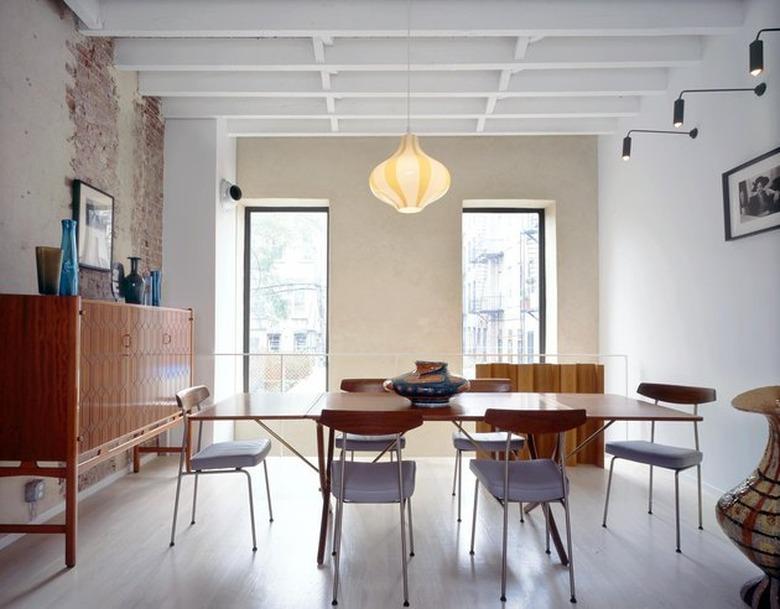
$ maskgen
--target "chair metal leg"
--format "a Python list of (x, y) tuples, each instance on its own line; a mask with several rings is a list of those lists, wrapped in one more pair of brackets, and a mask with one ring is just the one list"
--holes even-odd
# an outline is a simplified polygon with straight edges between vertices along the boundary
[(474, 497), (473, 513), (472, 526), (471, 538), (470, 551), (470, 555), (474, 555), (475, 535), (476, 521), (478, 501), (479, 491), (479, 482), (478, 478), (475, 482)]
[(355, 451), (353, 450), (351, 451), (350, 452), (350, 460), (354, 462)]
[(569, 564), (568, 564), (570, 583), (570, 602), (576, 603), (574, 567), (572, 536), (569, 505), (568, 494), (563, 503), (565, 511), (565, 521), (567, 536), (567, 545)]
[(701, 465), (697, 465), (697, 485), (698, 507), (698, 526), (699, 530), (703, 530), (702, 509), (702, 486), (701, 469)]
[(543, 503), (542, 505), (545, 522), (545, 538), (546, 540), (545, 553), (549, 555), (551, 554), (550, 545), (550, 533), (549, 520), (550, 516), (549, 511), (549, 503)]
[(269, 521), (272, 522), (274, 521), (273, 514), (271, 496), (269, 478), (268, 473), (267, 460), (264, 459), (263, 461), (265, 482), (267, 494), (267, 498), (269, 513)]
[(456, 495), (456, 488), (458, 472), (458, 465), (459, 467), (458, 458), (459, 451), (456, 451), (454, 461), (454, 468), (452, 488), (452, 496), (455, 497)]
[(462, 451), (459, 450), (457, 458), (458, 460), (458, 503), (457, 522), (461, 523), (461, 515), (462, 493)]
[(519, 502), (520, 518), (520, 522), (523, 523), (524, 523), (524, 506), (523, 502)]
[(253, 546), (252, 550), (257, 551), (256, 533), (254, 513), (253, 496), (251, 477), (248, 471), (241, 469), (235, 470), (242, 472), (247, 476), (248, 489), (250, 516), (252, 535), (253, 542)]
[(174, 546), (175, 538), (176, 524), (180, 497), (181, 485), (183, 474), (183, 468), (185, 453), (183, 449), (180, 453), (180, 457), (176, 491), (172, 526), (170, 543), (170, 547)]
[(649, 467), (649, 485), (648, 508), (648, 515), (653, 513), (652, 509), (653, 505), (653, 475), (654, 469), (651, 464)]
[(507, 560), (508, 530), (508, 506), (509, 502), (506, 496), (503, 500), (503, 522), (502, 545), (502, 562), (501, 585), (501, 595), (500, 599), (502, 602), (506, 602), (506, 582)]
[(609, 473), (607, 490), (605, 498), (605, 502), (603, 516), (602, 526), (606, 528), (607, 517), (609, 500), (610, 496), (611, 487), (613, 472), (614, 464), (617, 457), (613, 456), (610, 462), (610, 466)]
[(406, 501), (407, 505), (407, 509), (409, 525), (409, 531), (410, 551), (409, 556), (415, 556), (414, 541), (413, 523), (412, 516), (412, 511), (411, 498)]
[(680, 523), (679, 500), (679, 471), (675, 471), (675, 512), (676, 534), (676, 552), (681, 554), (680, 543)]
[(399, 504), (401, 531), (401, 547), (403, 591), (404, 600), (403, 604), (404, 608), (409, 606), (408, 593), (407, 553), (406, 540), (406, 533), (405, 510), (403, 495), (403, 480), (402, 462), (399, 448), (399, 453), (397, 457), (399, 481)]
[(191, 525), (195, 524), (196, 507), (199, 476), (197, 472), (194, 477), (193, 498), (192, 508)]
[[(334, 531), (334, 542), (333, 553), (335, 557), (334, 564), (333, 596), (332, 603), (334, 606), (338, 604), (337, 598), (338, 594), (339, 582), (340, 556), (341, 532), (343, 513), (343, 502), (340, 497), (343, 495), (340, 493), (337, 503)], [(342, 486), (342, 492), (343, 494), (343, 484)], [(343, 478), (343, 469), (342, 476)]]

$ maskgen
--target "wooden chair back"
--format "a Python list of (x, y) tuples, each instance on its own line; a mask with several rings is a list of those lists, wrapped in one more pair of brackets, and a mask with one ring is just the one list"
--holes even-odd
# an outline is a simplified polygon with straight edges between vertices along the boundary
[(494, 392), (503, 393), (512, 391), (512, 383), (510, 378), (481, 378), (479, 379), (474, 379), (469, 381), (470, 385), (468, 392)]
[(340, 387), (341, 390), (347, 392), (376, 393), (384, 393), (385, 391), (383, 385), (385, 379), (373, 378), (346, 378), (341, 380)]
[(587, 419), (587, 415), (585, 409), (569, 410), (525, 411), (498, 409), (488, 409), (485, 414), (485, 421), (499, 430), (522, 434), (559, 434), (583, 425)]
[(320, 416), (319, 423), (336, 431), (369, 436), (376, 435), (401, 434), (415, 428), (420, 427), (423, 423), (422, 415), (418, 411), (409, 410), (380, 412), (376, 411), (352, 411), (324, 409)]
[(176, 400), (179, 407), (185, 415), (189, 414), (193, 409), (199, 410), (203, 402), (210, 397), (210, 393), (207, 387), (202, 385), (187, 388), (176, 393)]
[(716, 401), (716, 393), (715, 389), (703, 387), (650, 383), (640, 383), (637, 389), (637, 393), (641, 395), (658, 401), (677, 404), (698, 405)]

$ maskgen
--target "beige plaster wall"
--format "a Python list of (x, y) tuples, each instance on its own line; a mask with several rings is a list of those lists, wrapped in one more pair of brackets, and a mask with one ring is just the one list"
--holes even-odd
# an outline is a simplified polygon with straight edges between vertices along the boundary
[[(596, 353), (598, 341), (597, 153), (595, 137), (509, 137), (423, 138), (423, 148), (450, 168), (453, 184), (447, 195), (420, 214), (402, 215), (370, 195), (367, 178), (372, 167), (392, 153), (398, 142), (392, 138), (247, 138), (238, 140), (237, 177), (247, 199), (270, 198), (329, 199), (330, 208), (330, 304), (329, 331), (332, 386), (343, 376), (391, 375), (411, 368), (414, 358), (461, 352), (461, 210), (464, 199), (538, 199), (555, 201), (557, 276), (557, 351), (561, 353)], [(431, 425), (417, 432), (422, 440), (409, 443), (417, 454), (449, 454), (448, 427)], [(311, 432), (295, 433), (307, 452), (312, 452)], [(343, 356), (339, 354), (403, 353), (409, 356), (396, 357)], [(239, 425), (238, 436), (256, 431)], [(294, 427), (285, 423), (288, 432)]]

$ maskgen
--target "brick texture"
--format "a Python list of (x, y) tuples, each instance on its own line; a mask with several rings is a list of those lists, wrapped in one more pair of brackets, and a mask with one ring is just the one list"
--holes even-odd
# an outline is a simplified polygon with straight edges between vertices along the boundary
[[(114, 53), (114, 40), (77, 35), (68, 43), (66, 101), (72, 123), (74, 152), (71, 162), (72, 178), (84, 181), (114, 196), (114, 262), (119, 259), (116, 249), (117, 239), (128, 231), (133, 254), (142, 257), (142, 269), (162, 268), (163, 145), (164, 141), (164, 125), (159, 98), (141, 98), (136, 92), (130, 101), (132, 116), (131, 143), (119, 141), (123, 133), (127, 138), (127, 130), (122, 131), (119, 124), (122, 119), (115, 71), (113, 67)], [(111, 299), (110, 273), (82, 268), (80, 272), (80, 294), (86, 298)], [(102, 463), (79, 477), (79, 489), (83, 489), (127, 465), (131, 454), (125, 453)], [(120, 145), (129, 145), (132, 150), (132, 189), (120, 187)], [(64, 486), (60, 480), (60, 492), (64, 494)]]
[[(123, 194), (120, 184), (119, 168), (120, 156), (120, 107), (113, 64), (114, 52), (113, 39), (80, 37), (68, 43), (69, 58), (65, 66), (71, 82), (66, 86), (66, 101), (73, 126), (74, 155), (71, 161), (72, 176), (111, 194), (115, 204), (114, 242), (128, 230), (133, 255), (142, 257), (142, 269), (162, 268), (163, 144), (164, 138), (164, 124), (158, 98), (143, 98), (137, 95), (131, 100), (133, 116), (132, 141), (132, 195)], [(110, 273), (86, 269), (80, 269), (80, 294), (86, 298), (111, 299)], [(123, 226), (116, 220), (121, 217), (130, 217), (130, 226)]]

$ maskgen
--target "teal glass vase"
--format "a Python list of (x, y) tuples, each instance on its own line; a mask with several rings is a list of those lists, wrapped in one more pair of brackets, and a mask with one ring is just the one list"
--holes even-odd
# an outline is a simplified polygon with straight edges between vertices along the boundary
[(60, 275), (59, 295), (64, 296), (73, 296), (78, 295), (79, 287), (79, 274), (78, 253), (76, 241), (76, 233), (77, 221), (69, 219), (62, 219), (62, 240), (61, 244), (62, 256), (62, 261)]

